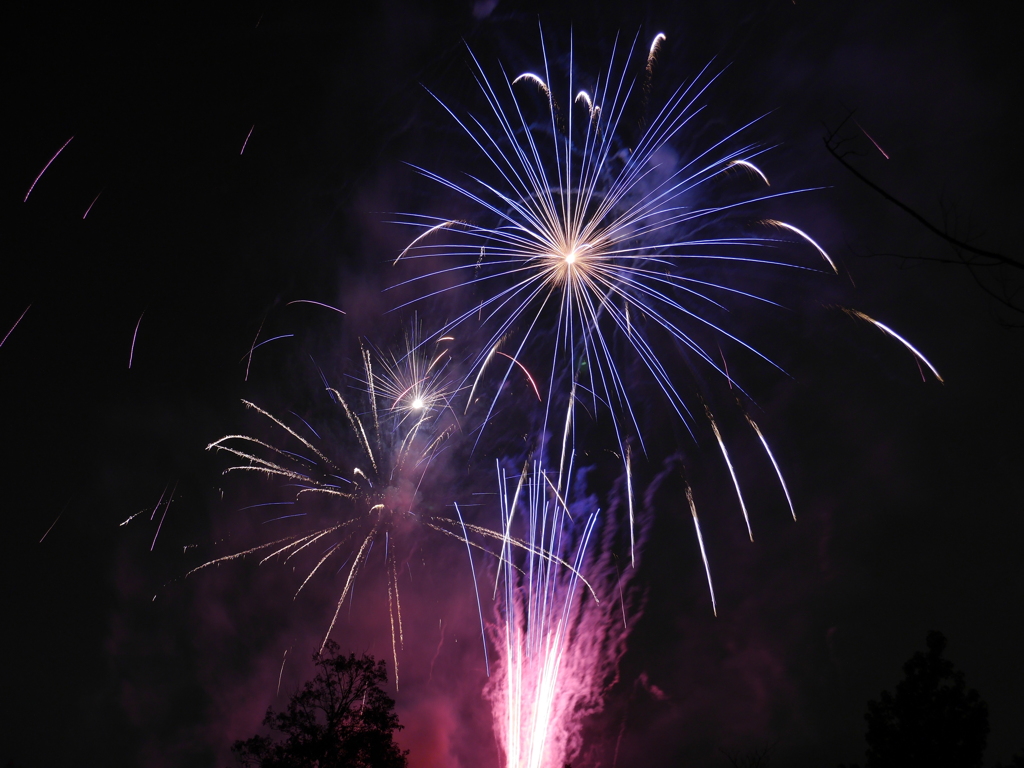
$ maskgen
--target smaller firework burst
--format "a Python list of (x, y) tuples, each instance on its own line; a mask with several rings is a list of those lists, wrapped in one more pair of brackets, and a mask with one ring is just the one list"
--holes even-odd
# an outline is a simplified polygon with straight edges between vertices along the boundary
[[(431, 465), (459, 426), (449, 403), (453, 391), (445, 371), (449, 357), (445, 344), (452, 339), (441, 339), (429, 347), (419, 344), (415, 324), (401, 353), (388, 356), (371, 347), (363, 346), (361, 375), (346, 394), (325, 382), (326, 391), (348, 425), (349, 447), (342, 460), (333, 459), (318, 444), (320, 437), (307, 422), (295, 427), (253, 403), (244, 401), (245, 405), (287, 433), (286, 442), (278, 444), (247, 434), (228, 435), (209, 444), (208, 449), (227, 453), (240, 460), (224, 472), (254, 472), (281, 479), (297, 490), (292, 505), (313, 494), (329, 499), (326, 511), (320, 506), (313, 513), (307, 503), (297, 509), (307, 510), (272, 519), (300, 518), (306, 526), (299, 532), (206, 562), (191, 572), (219, 563), (259, 554), (261, 564), (272, 560), (304, 562), (307, 568), (295, 596), (331, 561), (345, 560), (337, 570), (348, 570), (323, 642), (331, 635), (341, 609), (376, 543), (383, 549), (394, 660), (397, 684), (398, 652), (404, 641), (398, 578), (403, 560), (402, 544), (417, 528), (424, 527), (461, 538), (459, 522), (433, 513), (421, 502), (421, 489), (430, 476)], [(302, 436), (308, 430), (317, 440)]]

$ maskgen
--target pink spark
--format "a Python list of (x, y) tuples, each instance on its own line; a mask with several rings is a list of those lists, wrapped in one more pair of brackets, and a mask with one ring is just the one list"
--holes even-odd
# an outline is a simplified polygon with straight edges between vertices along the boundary
[(244, 151), (247, 145), (247, 143), (253, 131), (255, 126), (253, 125), (247, 135), (240, 152), (240, 155), (244, 154)]
[(150, 550), (152, 552), (155, 546), (156, 541), (162, 528), (163, 523), (166, 517), (166, 515), (173, 500), (176, 489), (177, 482), (173, 490), (164, 507), (164, 511), (153, 539)]
[(878, 150), (882, 154), (885, 159), (889, 160), (890, 157), (864, 128), (855, 120), (854, 121), (864, 134)]
[(63, 513), (67, 508), (70, 504), (70, 499), (62, 509), (51, 525), (43, 535), (39, 543), (41, 544), (56, 525)]
[(244, 380), (247, 381), (251, 365), (252, 356), (261, 332), (262, 332), (262, 328), (266, 318), (263, 319), (251, 346), (248, 356), (245, 378)]
[(287, 303), (286, 306), (289, 306), (293, 304), (303, 303), (315, 305), (330, 309), (344, 315), (348, 313), (333, 306), (321, 302), (310, 300), (294, 300)]
[(82, 217), (83, 221), (87, 217), (92, 208), (102, 193), (102, 190), (100, 191), (89, 205), (85, 211)]
[(130, 371), (133, 359), (135, 345), (139, 328), (141, 324), (141, 321), (144, 315), (144, 310), (142, 314), (141, 314), (134, 331), (131, 346), (128, 367)]
[(31, 304), (26, 307), (26, 308), (19, 317), (18, 319), (0, 342), (0, 347), (2, 347), (5, 342), (27, 313), (31, 306)]
[(733, 389), (732, 381), (729, 373), (726, 359), (719, 343), (718, 348), (722, 359), (724, 371), (730, 390)]
[(71, 136), (54, 155), (39, 173), (28, 190), (23, 201), (23, 202), (27, 202), (28, 198), (41, 177), (68, 144), (73, 140), (74, 136)]
[(533, 378), (527, 369), (517, 360), (513, 357), (505, 353), (498, 351), (497, 354), (504, 356), (520, 367), (526, 376), (540, 402), (542, 399), (539, 390)]

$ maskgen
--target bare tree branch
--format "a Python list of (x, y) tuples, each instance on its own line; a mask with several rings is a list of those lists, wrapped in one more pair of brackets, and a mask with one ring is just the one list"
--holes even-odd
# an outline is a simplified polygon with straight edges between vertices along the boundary
[[(955, 259), (917, 255), (913, 256), (899, 255), (901, 259), (947, 264), (958, 264), (966, 267), (972, 278), (980, 289), (1006, 309), (1016, 314), (1024, 314), (1024, 299), (1021, 286), (1006, 275), (1005, 270), (1010, 270), (1014, 274), (1024, 271), (1024, 261), (1006, 254), (979, 247), (953, 235), (948, 228), (938, 226), (918, 211), (901, 200), (856, 168), (849, 160), (852, 150), (845, 149), (854, 138), (841, 136), (842, 128), (852, 119), (852, 110), (835, 129), (827, 130), (822, 140), (828, 153), (860, 181), (880, 196), (897, 207), (933, 234), (950, 245), (955, 255)], [(995, 278), (988, 270), (993, 268), (1003, 273)], [(985, 269), (987, 274), (987, 280), (977, 271)], [(993, 280), (998, 284), (993, 287)]]

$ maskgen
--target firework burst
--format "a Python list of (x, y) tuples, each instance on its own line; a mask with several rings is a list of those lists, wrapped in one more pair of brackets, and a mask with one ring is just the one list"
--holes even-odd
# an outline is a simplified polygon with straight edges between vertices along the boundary
[[(430, 350), (418, 345), (415, 325), (401, 354), (386, 356), (369, 346), (362, 349), (362, 373), (352, 388), (355, 399), (324, 382), (326, 390), (347, 425), (350, 438), (355, 447), (344, 462), (336, 461), (302, 432), (320, 436), (303, 420), (303, 431), (248, 401), (244, 404), (285, 433), (290, 444), (275, 445), (265, 439), (243, 434), (228, 435), (209, 444), (208, 450), (225, 452), (242, 461), (224, 472), (254, 472), (286, 481), (289, 487), (297, 488), (293, 502), (300, 511), (264, 522), (293, 517), (321, 521), (289, 536), (209, 561), (189, 573), (223, 562), (259, 554), (261, 563), (305, 558), (308, 565), (296, 596), (327, 563), (345, 558), (338, 571), (347, 569), (343, 586), (323, 642), (330, 636), (342, 607), (376, 543), (383, 547), (394, 660), (397, 683), (398, 651), (404, 642), (398, 578), (403, 561), (399, 547), (414, 529), (424, 526), (462, 539), (458, 521), (432, 514), (421, 502), (421, 488), (430, 477), (431, 464), (459, 426), (449, 405), (453, 391), (445, 371), (449, 354), (441, 340)], [(301, 500), (311, 494), (326, 496), (330, 503), (325, 511), (320, 504), (314, 511)]]
[[(548, 403), (588, 401), (593, 413), (608, 408), (621, 449), (630, 432), (644, 442), (632, 395), (635, 379), (627, 367), (637, 360), (678, 416), (693, 430), (694, 417), (676, 382), (669, 356), (693, 358), (738, 387), (712, 350), (726, 342), (772, 366), (779, 367), (728, 324), (757, 305), (776, 304), (768, 296), (727, 282), (729, 274), (757, 269), (830, 270), (836, 267), (826, 252), (799, 227), (758, 216), (754, 212), (770, 200), (808, 190), (774, 191), (756, 161), (769, 147), (744, 139), (752, 122), (684, 155), (675, 147), (701, 125), (704, 95), (719, 76), (707, 69), (674, 91), (661, 108), (648, 118), (646, 104), (658, 52), (665, 38), (659, 33), (646, 56), (642, 84), (628, 77), (615, 48), (607, 71), (581, 89), (570, 54), (565, 88), (556, 86), (545, 49), (542, 72), (492, 78), (470, 52), (486, 108), (481, 116), (460, 113), (438, 100), (481, 153), (486, 171), (461, 182), (419, 167), (420, 173), (469, 201), (480, 212), (476, 221), (404, 215), (401, 222), (421, 230), (395, 261), (426, 259), (436, 266), (400, 285), (453, 274), (456, 282), (420, 298), (459, 292), (464, 307), (441, 333), (466, 332), (478, 325), (485, 330), (470, 361), (469, 376), (478, 381), (484, 370), (500, 362), (498, 394), (517, 366), (538, 361), (545, 373), (536, 394)], [(634, 120), (646, 126), (634, 142), (622, 138)], [(629, 63), (638, 53), (635, 40), (623, 59)], [(484, 423), (494, 411), (498, 393), (490, 398)]]

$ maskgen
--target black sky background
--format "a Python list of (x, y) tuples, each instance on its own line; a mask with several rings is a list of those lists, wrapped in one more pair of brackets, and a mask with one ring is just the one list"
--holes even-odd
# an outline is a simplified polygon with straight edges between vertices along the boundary
[[(1017, 254), (1021, 115), (1013, 30), (999, 8), (943, 3), (496, 4), (390, 2), (358, 9), (300, 10), (258, 2), (203, 10), (41, 6), (3, 11), (4, 137), (0, 175), (0, 334), (28, 311), (0, 349), (5, 457), (0, 466), (6, 545), (3, 561), (4, 673), (0, 760), (18, 765), (225, 765), (231, 740), (253, 734), (274, 694), (283, 652), (304, 660), (320, 640), (334, 587), (292, 604), (285, 574), (246, 566), (176, 581), (195, 559), (253, 531), (237, 509), (269, 498), (271, 484), (226, 485), (208, 442), (252, 425), (239, 399), (306, 414), (322, 406), (310, 354), (340, 379), (363, 334), (393, 334), (386, 265), (408, 240), (386, 212), (426, 210), (441, 198), (406, 162), (452, 174), (477, 160), (422, 85), (455, 100), (476, 98), (463, 42), (514, 72), (538, 66), (538, 14), (553, 45), (567, 47), (570, 29), (581, 58), (603, 67), (615, 36), (668, 34), (659, 75), (678, 82), (714, 58), (730, 69), (708, 98), (710, 115), (732, 126), (773, 109), (756, 134), (779, 146), (765, 161), (774, 185), (827, 187), (794, 203), (790, 213), (841, 262), (843, 276), (802, 288), (777, 326), (752, 318), (746, 333), (769, 342), (793, 376), (761, 379), (758, 422), (771, 437), (797, 505), (794, 524), (755, 444), (735, 444), (758, 540), (750, 545), (715, 445), (666, 428), (641, 474), (648, 483), (677, 455), (700, 504), (720, 605), (715, 619), (679, 486), (667, 480), (649, 495), (656, 520), (638, 579), (647, 599), (605, 713), (589, 729), (590, 765), (621, 765), (723, 765), (731, 755), (774, 744), (777, 764), (809, 767), (862, 759), (864, 702), (899, 681), (901, 666), (933, 627), (948, 634), (949, 654), (991, 707), (990, 764), (1024, 746), (1019, 609), (1024, 595), (1020, 376), (1024, 336), (961, 269), (901, 261), (898, 256), (949, 256), (948, 247), (852, 179), (823, 149), (821, 135), (855, 108), (857, 120), (892, 157), (887, 162), (859, 137), (859, 165), (935, 221), (985, 247)], [(413, 766), (498, 765), (481, 696), (482, 668), (460, 553), (442, 548), (409, 589), (409, 636), (398, 703)], [(387, 656), (386, 612), (368, 595), (334, 635), (344, 648)], [(943, 372), (945, 386), (925, 377), (902, 347), (834, 308), (850, 303), (905, 333)], [(176, 496), (155, 544), (148, 513), (118, 527), (172, 487)], [(256, 335), (296, 334), (258, 349), (246, 376), (246, 354)], [(286, 302), (307, 298), (343, 307), (345, 317)], [(309, 664), (289, 661), (283, 692), (302, 680)], [(73, 139), (22, 202), (39, 170), (71, 135)]]

